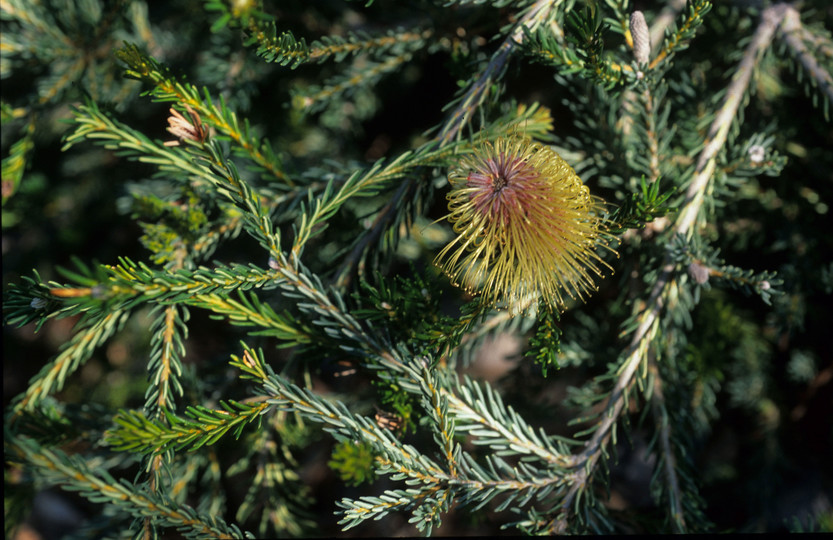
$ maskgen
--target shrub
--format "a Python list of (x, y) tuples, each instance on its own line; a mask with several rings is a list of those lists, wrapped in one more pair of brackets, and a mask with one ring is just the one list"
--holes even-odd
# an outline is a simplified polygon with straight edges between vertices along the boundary
[(830, 528), (830, 330), (833, 269), (829, 223), (833, 46), (827, 3), (678, 1), (634, 7), (627, 1), (522, 0), (417, 2), (177, 2), (3, 1), (3, 194), (6, 534), (11, 538), (30, 514), (35, 494), (55, 484), (71, 492), (85, 517), (75, 535), (222, 537), (330, 535), (355, 527), (358, 535), (495, 533), (503, 528), (532, 533), (757, 531)]

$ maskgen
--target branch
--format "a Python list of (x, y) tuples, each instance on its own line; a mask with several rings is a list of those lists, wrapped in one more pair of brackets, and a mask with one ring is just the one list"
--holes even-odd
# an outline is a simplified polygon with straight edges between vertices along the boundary
[[(514, 30), (503, 42), (475, 82), (471, 84), (453, 112), (449, 115), (435, 139), (441, 148), (453, 141), (470, 118), (473, 111), (484, 102), (488, 95), (489, 87), (503, 72), (510, 56), (521, 46), (525, 37), (524, 29), (531, 31), (544, 22), (552, 9), (561, 0), (538, 0), (518, 22)], [(338, 272), (338, 286), (347, 285), (350, 280), (348, 264), (353, 265), (359, 260), (364, 249), (375, 239), (380, 238), (384, 229), (395, 220), (394, 214), (403, 199), (413, 194), (416, 178), (407, 177), (391, 199), (380, 212), (369, 230), (365, 233)]]
[(672, 524), (675, 528), (674, 533), (686, 533), (686, 520), (682, 505), (682, 496), (679, 477), (677, 473), (677, 461), (672, 446), (668, 414), (666, 413), (665, 399), (663, 391), (663, 383), (657, 367), (655, 355), (651, 355), (648, 362), (648, 368), (653, 376), (652, 403), (651, 411), (654, 417), (661, 453), (664, 457), (663, 462), (663, 470), (667, 485), (669, 509)]
[(792, 5), (786, 6), (783, 21), (779, 29), (780, 36), (799, 60), (804, 68), (816, 82), (821, 92), (826, 95), (828, 100), (833, 104), (833, 75), (821, 66), (805, 45), (805, 41), (812, 41), (813, 38), (802, 24), (798, 12)]
[(666, 29), (672, 25), (679, 14), (686, 7), (686, 0), (670, 0), (667, 4), (656, 18), (650, 28), (650, 40), (652, 52), (657, 53), (662, 45), (663, 39)]
[(698, 158), (694, 178), (688, 189), (676, 226), (676, 232), (690, 238), (691, 230), (702, 206), (704, 194), (714, 171), (718, 152), (725, 145), (729, 131), (747, 91), (752, 74), (763, 53), (770, 45), (775, 31), (785, 16), (789, 7), (786, 3), (780, 3), (766, 9), (762, 14), (760, 23), (752, 39), (745, 52), (731, 83), (727, 89), (722, 105), (710, 127), (704, 148)]
[(509, 58), (522, 44), (525, 37), (525, 31), (532, 32), (545, 20), (554, 6), (559, 0), (538, 0), (518, 22), (513, 32), (506, 38), (492, 57), (484, 70), (475, 82), (471, 84), (458, 105), (448, 118), (436, 138), (444, 145), (457, 137), (461, 128), (468, 122), (474, 109), (481, 105), (487, 99), (490, 84), (503, 73)]
[(98, 317), (82, 322), (80, 328), (68, 343), (66, 343), (62, 351), (51, 363), (44, 366), (38, 374), (30, 380), (29, 385), (25, 393), (14, 406), (14, 412), (8, 422), (12, 422), (25, 410), (31, 411), (41, 400), (52, 392), (61, 390), (66, 379), (91, 357), (96, 348), (103, 343), (119, 330), (130, 315), (129, 311), (118, 309)]
[(242, 532), (234, 525), (228, 525), (218, 516), (198, 514), (191, 506), (178, 503), (162, 495), (141, 491), (125, 481), (117, 481), (105, 470), (99, 469), (92, 471), (87, 464), (76, 456), (68, 456), (60, 450), (47, 448), (39, 445), (32, 440), (20, 437), (11, 437), (6, 442), (5, 448), (8, 458), (27, 463), (36, 468), (37, 472), (50, 483), (62, 485), (65, 489), (74, 491), (93, 502), (108, 502), (138, 518), (151, 518), (163, 525), (175, 527), (187, 538), (218, 538), (222, 539), (253, 538), (251, 534)]
[[(657, 333), (662, 309), (667, 299), (676, 267), (670, 250), (666, 252), (664, 264), (639, 319), (639, 324), (625, 353), (625, 359), (620, 367), (618, 377), (602, 415), (603, 419), (581, 453), (575, 456), (576, 480), (563, 500), (558, 517), (549, 523), (549, 529), (557, 534), (566, 532), (568, 519), (575, 499), (586, 487), (604, 449), (609, 443), (618, 420), (623, 411), (638, 368), (647, 358), (650, 345)], [(751, 42), (746, 49), (736, 73), (727, 89), (723, 102), (709, 130), (706, 143), (698, 159), (693, 180), (689, 187), (679, 216), (675, 225), (675, 234), (689, 235), (704, 201), (704, 195), (715, 168), (717, 154), (726, 142), (730, 126), (735, 118), (749, 84), (753, 71), (763, 52), (770, 46), (775, 30), (784, 18), (788, 8), (786, 4), (780, 3), (765, 9)]]

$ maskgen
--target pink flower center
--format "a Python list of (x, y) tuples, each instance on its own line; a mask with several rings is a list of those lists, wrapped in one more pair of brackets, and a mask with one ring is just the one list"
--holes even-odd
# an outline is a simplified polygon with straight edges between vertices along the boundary
[(467, 184), (470, 191), (470, 199), (476, 211), (504, 223), (511, 219), (512, 214), (517, 214), (529, 197), (524, 191), (532, 188), (539, 175), (536, 170), (525, 161), (515, 156), (500, 153), (497, 157), (488, 159), (479, 167), (468, 175)]
[(501, 175), (496, 175), (493, 180), (493, 187), (496, 192), (501, 191), (508, 183), (508, 179)]

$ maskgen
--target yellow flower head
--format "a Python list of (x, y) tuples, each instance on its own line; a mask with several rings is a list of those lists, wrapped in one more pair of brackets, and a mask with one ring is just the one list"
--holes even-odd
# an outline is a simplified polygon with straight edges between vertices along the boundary
[(600, 215), (604, 205), (601, 199), (592, 196), (571, 167), (554, 151), (525, 137), (513, 136), (482, 144), (472, 155), (465, 156), (448, 174), (452, 189), (448, 196), (449, 220), (458, 236), (439, 253), (435, 262), (457, 284), (469, 291), (482, 293), (483, 302), (500, 303), (517, 313), (540, 297), (548, 307), (559, 309), (565, 305), (564, 293), (571, 298), (582, 298), (595, 287), (591, 274), (601, 276), (599, 265), (606, 265), (595, 252), (597, 244), (606, 245), (602, 235), (603, 221)]

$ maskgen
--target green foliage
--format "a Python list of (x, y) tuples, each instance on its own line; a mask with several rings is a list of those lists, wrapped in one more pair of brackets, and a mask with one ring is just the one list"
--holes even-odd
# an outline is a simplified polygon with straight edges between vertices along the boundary
[(642, 229), (647, 224), (674, 211), (668, 204), (673, 191), (661, 193), (660, 189), (661, 183), (659, 179), (649, 184), (643, 175), (640, 182), (640, 191), (630, 194), (628, 198), (619, 206), (615, 210), (608, 219), (611, 224), (608, 233), (615, 235), (620, 234), (629, 229)]
[(463, 306), (459, 317), (440, 315), (440, 302), (443, 294), (435, 271), (424, 275), (415, 274), (413, 278), (398, 276), (390, 283), (381, 276), (377, 274), (378, 288), (365, 281), (362, 282), (363, 294), (354, 296), (361, 306), (353, 313), (359, 318), (385, 327), (390, 334), (391, 341), (407, 343), (410, 348), (420, 354), (439, 353), (442, 349), (455, 347), (464, 334), (481, 315), (483, 310), (476, 305)]
[(331, 459), (327, 464), (338, 473), (340, 479), (348, 485), (356, 486), (372, 481), (375, 477), (373, 466), (374, 457), (369, 446), (364, 443), (345, 440), (336, 444), (333, 450)]
[[(829, 331), (833, 244), (825, 227), (831, 206), (828, 110), (833, 99), (833, 47), (824, 3), (674, 1), (644, 8), (652, 41), (647, 61), (636, 60), (630, 1), (469, 0), (407, 3), (225, 1), (150, 3), (59, 0), (28, 2), (0, 2), (3, 154), (4, 333), (6, 536), (14, 537), (43, 490), (57, 485), (91, 509), (76, 537), (211, 538), (358, 535), (471, 534), (472, 515), (490, 536), (505, 528), (532, 534), (631, 534), (829, 529), (829, 512), (792, 512), (783, 494), (800, 492), (815, 504), (830, 484), (830, 439), (806, 435), (829, 431)], [(598, 250), (608, 277), (588, 275), (590, 298), (551, 312), (535, 297), (515, 312), (498, 310), (444, 277), (432, 261), (460, 232), (449, 224), (447, 171), (485, 142), (525, 135), (558, 151), (601, 204), (606, 247)]]
[(533, 357), (538, 364), (540, 364), (543, 376), (547, 377), (547, 370), (551, 367), (555, 369), (559, 369), (558, 354), (561, 352), (560, 347), (560, 338), (561, 332), (556, 324), (558, 317), (558, 313), (545, 309), (547, 307), (539, 304), (537, 318), (538, 320), (534, 335), (529, 339), (529, 348), (525, 354), (528, 357)]
[(745, 292), (759, 295), (765, 303), (770, 304), (772, 296), (780, 293), (779, 288), (784, 281), (777, 278), (775, 273), (766, 271), (758, 273), (726, 264), (722, 259), (718, 258), (719, 250), (710, 249), (701, 244), (701, 239), (694, 237), (688, 246), (684, 238), (678, 236), (673, 239), (669, 252), (680, 265), (687, 265), (689, 276), (698, 286), (708, 287), (709, 280), (713, 277), (727, 284), (733, 288), (739, 289)]
[(75, 491), (92, 502), (113, 504), (137, 518), (151, 519), (158, 523), (175, 528), (187, 538), (254, 538), (251, 534), (243, 534), (237, 526), (227, 524), (216, 516), (200, 514), (190, 507), (171, 500), (167, 496), (150, 493), (124, 480), (118, 482), (107, 471), (95, 470), (78, 456), (69, 456), (60, 450), (45, 448), (36, 444), (31, 439), (12, 438), (7, 441), (6, 448), (10, 453), (8, 459), (13, 463), (28, 462), (36, 465), (52, 482), (65, 484), (68, 489)]

